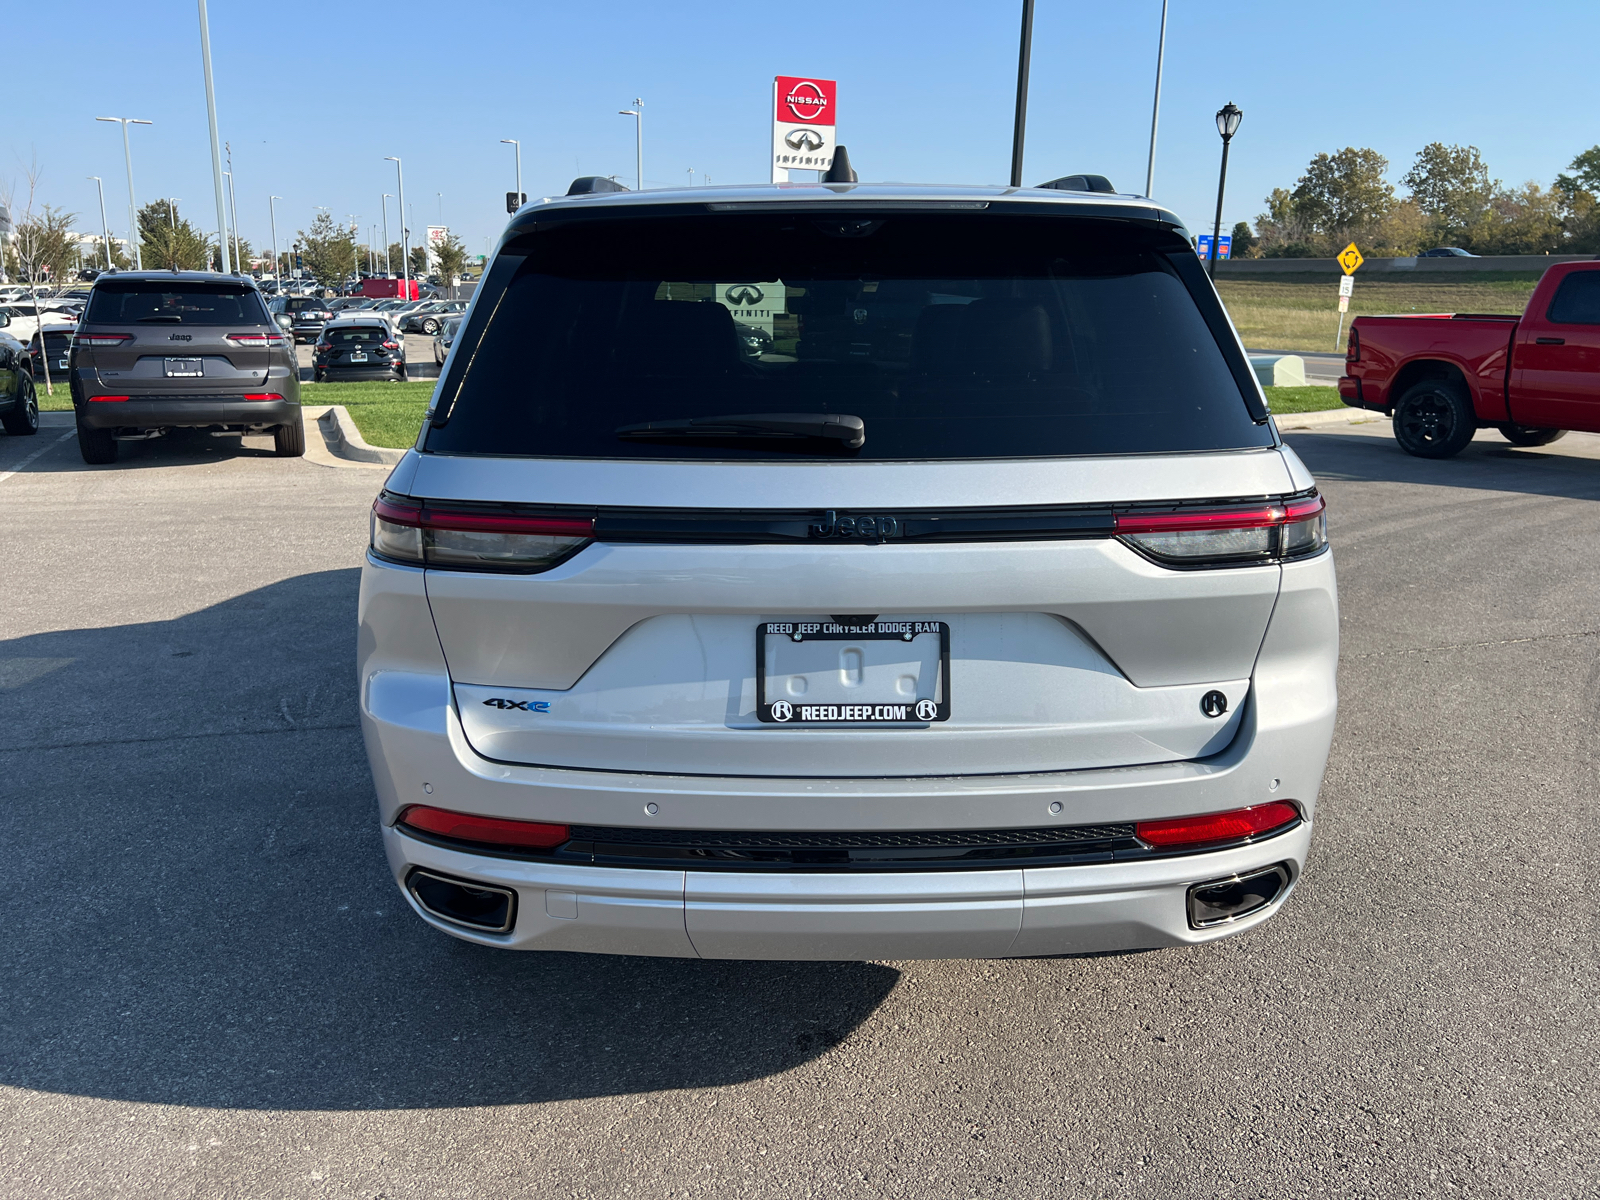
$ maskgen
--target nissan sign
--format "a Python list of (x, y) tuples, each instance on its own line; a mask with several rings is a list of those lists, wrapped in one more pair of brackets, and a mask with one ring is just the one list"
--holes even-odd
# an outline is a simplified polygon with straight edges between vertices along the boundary
[(774, 85), (774, 117), (772, 147), (772, 182), (787, 182), (789, 170), (825, 170), (831, 165), (836, 142), (837, 104), (837, 81), (806, 77), (778, 76)]

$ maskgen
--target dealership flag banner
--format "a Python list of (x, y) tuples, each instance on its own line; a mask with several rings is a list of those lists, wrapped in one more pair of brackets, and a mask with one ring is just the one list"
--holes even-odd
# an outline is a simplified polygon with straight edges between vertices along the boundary
[(775, 80), (773, 137), (772, 182), (788, 182), (790, 170), (827, 170), (832, 162), (836, 140), (836, 81), (811, 78), (778, 76)]

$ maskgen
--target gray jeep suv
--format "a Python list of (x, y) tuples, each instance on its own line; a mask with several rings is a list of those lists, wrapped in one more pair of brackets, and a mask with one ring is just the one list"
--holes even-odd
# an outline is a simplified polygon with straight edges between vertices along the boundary
[(305, 454), (297, 366), (289, 336), (275, 322), (254, 284), (250, 280), (197, 272), (132, 272), (101, 276), (93, 287), (87, 310), (72, 342), (68, 371), (81, 453), (88, 464), (114, 463), (118, 441), (154, 437), (180, 427), (255, 433), (273, 432), (277, 454), (294, 458)]

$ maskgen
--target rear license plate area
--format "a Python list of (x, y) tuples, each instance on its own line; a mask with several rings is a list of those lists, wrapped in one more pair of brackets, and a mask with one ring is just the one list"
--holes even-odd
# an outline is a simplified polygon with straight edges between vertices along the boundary
[(368, 357), (366, 353), (362, 351), (352, 351), (350, 355), (350, 361), (353, 363), (363, 363), (367, 361)]
[(203, 377), (203, 360), (199, 358), (164, 358), (165, 377), (172, 378)]
[(913, 728), (949, 719), (951, 710), (949, 666), (949, 626), (946, 622), (885, 619), (856, 625), (814, 618), (760, 623), (757, 627), (757, 719), (772, 725), (883, 725)]

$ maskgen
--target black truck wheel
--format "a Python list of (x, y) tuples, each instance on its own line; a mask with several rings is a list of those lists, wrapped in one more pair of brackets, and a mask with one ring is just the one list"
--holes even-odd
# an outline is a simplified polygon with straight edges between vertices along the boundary
[(1560, 429), (1529, 426), (1509, 423), (1499, 427), (1500, 432), (1512, 444), (1523, 447), (1536, 447), (1549, 444), (1563, 437), (1567, 431)]
[(296, 421), (291, 423), (275, 426), (273, 429), (276, 455), (282, 457), (302, 457), (305, 452), (305, 439), (303, 421)]
[(116, 463), (118, 455), (118, 443), (110, 430), (90, 429), (79, 419), (76, 427), (77, 439), (81, 455), (85, 463), (93, 465), (104, 465)]
[(1460, 452), (1473, 438), (1477, 425), (1475, 413), (1464, 388), (1453, 380), (1430, 379), (1418, 382), (1406, 391), (1393, 409), (1393, 432), (1400, 447), (1410, 455), (1433, 459), (1448, 458)]

